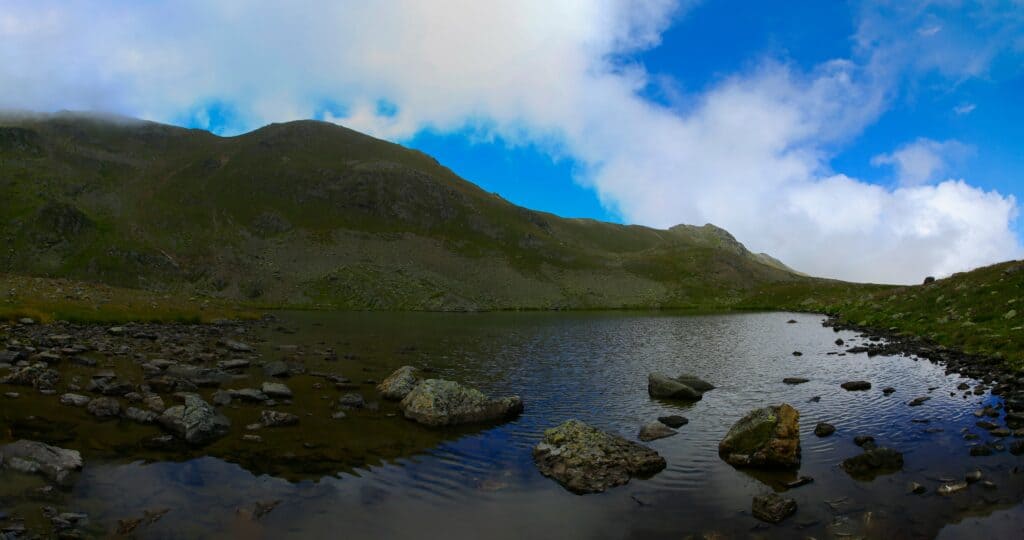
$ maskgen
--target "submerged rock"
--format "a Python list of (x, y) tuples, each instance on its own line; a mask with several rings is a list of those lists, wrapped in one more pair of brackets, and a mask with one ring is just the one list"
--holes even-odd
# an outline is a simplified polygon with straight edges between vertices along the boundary
[(40, 474), (56, 484), (65, 486), (69, 484), (70, 476), (73, 471), (80, 470), (83, 464), (79, 451), (65, 449), (30, 440), (20, 440), (0, 448), (0, 468), (4, 468), (30, 474)]
[(713, 385), (691, 375), (684, 375), (674, 378), (658, 373), (651, 373), (648, 377), (648, 392), (651, 397), (662, 399), (679, 399), (695, 401), (701, 399), (704, 392), (714, 389)]
[(783, 379), (783, 383), (793, 385), (803, 384), (804, 383), (809, 382), (809, 379), (800, 377), (788, 377)]
[(546, 430), (543, 439), (533, 450), (534, 461), (542, 474), (556, 480), (567, 489), (578, 494), (597, 493), (613, 487), (625, 484), (633, 477), (648, 477), (665, 469), (666, 462), (658, 453), (651, 449), (618, 436), (604, 432), (577, 420), (569, 420), (559, 426)]
[(784, 498), (774, 492), (769, 494), (754, 497), (752, 503), (752, 513), (755, 518), (770, 523), (779, 523), (796, 512), (797, 508), (797, 504), (795, 500), (788, 498)]
[(640, 440), (645, 442), (668, 437), (678, 434), (678, 432), (659, 421), (655, 421), (642, 426), (639, 432), (638, 437)]
[(816, 436), (821, 437), (826, 437), (833, 434), (836, 430), (835, 426), (831, 424), (824, 422), (819, 422), (815, 427), (814, 432)]
[(230, 420), (216, 411), (213, 407), (196, 394), (181, 394), (184, 400), (184, 404), (167, 408), (157, 420), (169, 431), (193, 445), (204, 445), (220, 438), (227, 434), (230, 428)]
[(377, 389), (385, 399), (394, 400), (403, 400), (415, 387), (419, 381), (416, 375), (416, 367), (406, 365), (401, 367), (396, 370), (377, 386)]
[(673, 428), (678, 428), (688, 424), (689, 420), (681, 415), (671, 415), (667, 416), (658, 417), (658, 421), (667, 426)]
[(868, 448), (863, 454), (844, 460), (841, 466), (850, 476), (859, 479), (869, 480), (879, 475), (894, 473), (902, 469), (903, 465), (903, 454), (893, 449), (884, 447)]
[(517, 396), (492, 399), (476, 389), (467, 387), (452, 381), (437, 379), (428, 379), (419, 384), (399, 403), (406, 418), (431, 426), (441, 426), (474, 423), (508, 419), (519, 415), (523, 409), (522, 400)]
[(788, 404), (782, 404), (753, 410), (734, 424), (719, 445), (719, 456), (731, 465), (740, 467), (781, 468), (787, 469), (800, 467), (800, 457), (799, 412)]

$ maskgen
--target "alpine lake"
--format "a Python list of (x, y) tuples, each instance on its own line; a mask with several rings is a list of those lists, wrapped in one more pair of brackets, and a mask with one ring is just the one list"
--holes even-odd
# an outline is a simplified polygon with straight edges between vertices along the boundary
[[(197, 392), (209, 403), (220, 388), (257, 388), (268, 379), (286, 384), (294, 396), (271, 405), (234, 400), (217, 408), (232, 422), (229, 434), (205, 446), (151, 443), (165, 433), (159, 426), (121, 418), (98, 420), (84, 408), (64, 405), (58, 399), (72, 380), (84, 384), (101, 369), (137, 385), (144, 380), (141, 364), (167, 352), (160, 336), (115, 336), (116, 353), (84, 352), (96, 363), (60, 361), (58, 392), (47, 396), (30, 387), (0, 384), (0, 446), (23, 438), (79, 451), (85, 464), (66, 488), (52, 490), (42, 476), (0, 470), (0, 532), (51, 535), (53, 512), (83, 515), (73, 534), (83, 537), (131, 536), (141, 538), (561, 538), (932, 538), (1019, 537), (1024, 529), (1024, 458), (1005, 451), (972, 457), (971, 446), (988, 443), (1009, 447), (1015, 437), (998, 438), (978, 425), (978, 412), (1001, 403), (981, 382), (946, 373), (945, 367), (910, 356), (875, 356), (846, 352), (869, 338), (823, 326), (824, 316), (788, 313), (760, 313), (696, 316), (667, 312), (485, 313), (479, 314), (278, 312), (259, 322), (222, 325), (225, 335), (254, 348), (238, 355), (252, 362), (217, 388), (203, 386)], [(669, 414), (688, 418), (676, 435), (644, 443), (666, 459), (665, 470), (597, 494), (576, 495), (539, 472), (531, 454), (547, 430), (573, 418), (636, 442), (639, 427)], [(404, 418), (397, 403), (380, 398), (375, 385), (404, 364), (418, 367), (430, 377), (457, 381), (492, 396), (519, 395), (524, 403), (523, 414), (506, 422), (446, 428), (427, 427)], [(800, 415), (801, 464), (797, 471), (769, 471), (735, 468), (719, 458), (718, 445), (733, 424), (753, 408), (788, 402)], [(864, 452), (853, 440), (861, 434), (904, 454), (902, 469), (868, 478), (853, 478), (841, 462)], [(693, 374), (716, 385), (695, 402), (653, 399), (647, 393), (649, 373)], [(797, 512), (777, 525), (765, 523), (752, 516), (751, 498), (773, 492), (797, 501)], [(268, 408), (297, 415), (297, 425), (250, 429)], [(288, 377), (270, 378), (262, 364), (282, 360), (294, 368)], [(939, 486), (962, 481), (971, 472), (976, 480), (954, 494), (939, 494)], [(839, 385), (852, 379), (871, 382), (869, 391), (846, 391)], [(339, 398), (357, 392), (365, 403), (339, 408)], [(820, 438), (813, 431), (819, 421), (835, 425), (835, 433)], [(214, 338), (200, 336), (196, 346), (216, 347)], [(802, 384), (783, 383), (788, 376), (808, 379)], [(801, 476), (814, 481), (789, 488)]]

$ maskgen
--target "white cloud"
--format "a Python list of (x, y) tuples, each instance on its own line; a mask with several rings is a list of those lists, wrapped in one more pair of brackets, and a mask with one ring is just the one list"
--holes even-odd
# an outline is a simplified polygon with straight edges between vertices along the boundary
[(913, 186), (927, 183), (942, 179), (941, 176), (947, 174), (953, 166), (974, 152), (973, 148), (956, 140), (938, 141), (922, 138), (902, 146), (891, 153), (876, 155), (871, 160), (871, 164), (877, 166), (890, 165), (895, 168), (899, 183), (905, 186)]
[(966, 115), (972, 113), (976, 108), (976, 104), (972, 103), (963, 103), (956, 106), (953, 110), (955, 114), (960, 115)]
[[(213, 101), (232, 105), (241, 131), (269, 122), (318, 117), (399, 141), (425, 129), (452, 131), (474, 126), (482, 136), (499, 135), (513, 143), (536, 143), (581, 163), (580, 182), (593, 187), (604, 203), (629, 221), (656, 226), (711, 222), (727, 228), (754, 250), (770, 252), (802, 271), (847, 279), (908, 282), (1022, 254), (1010, 226), (1016, 215), (1016, 200), (957, 181), (887, 189), (830, 171), (829, 155), (878, 118), (889, 104), (898, 69), (937, 69), (938, 59), (913, 64), (926, 48), (892, 39), (893, 30), (869, 13), (858, 31), (858, 58), (828, 61), (808, 72), (767, 58), (755, 69), (724, 79), (675, 110), (639, 98), (638, 92), (653, 81), (642, 67), (613, 60), (627, 53), (655, 46), (662, 31), (689, 7), (670, 0), (437, 0), (251, 2), (186, 0), (181, 2), (95, 3), (15, 0), (6, 4), (0, 28), (0, 106), (39, 110), (100, 109), (165, 121), (203, 115), (201, 104)], [(982, 73), (992, 54), (973, 57), (967, 73)], [(380, 102), (395, 104), (395, 111), (380, 115)], [(943, 26), (942, 35), (959, 36), (958, 29)], [(888, 159), (902, 170), (897, 150)]]

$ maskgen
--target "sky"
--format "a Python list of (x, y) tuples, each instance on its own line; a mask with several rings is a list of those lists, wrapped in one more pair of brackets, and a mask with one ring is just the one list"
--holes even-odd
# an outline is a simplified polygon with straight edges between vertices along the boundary
[(267, 0), (88, 1), (0, 0), (0, 108), (37, 111), (82, 110), (109, 112), (234, 135), (269, 123), (310, 118), (336, 123), (428, 152), (463, 177), (520, 205), (569, 217), (584, 217), (663, 228), (682, 223), (712, 223), (728, 230), (753, 251), (769, 253), (804, 273), (857, 281), (910, 283), (1024, 255), (1024, 224), (1019, 216), (1024, 179), (1024, 1), (897, 0), (764, 2), (727, 0), (353, 0), (276, 2)]

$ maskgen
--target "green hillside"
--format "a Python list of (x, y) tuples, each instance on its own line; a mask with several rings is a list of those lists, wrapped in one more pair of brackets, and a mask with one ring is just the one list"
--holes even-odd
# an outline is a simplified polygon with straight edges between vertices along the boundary
[(0, 118), (0, 236), (8, 247), (0, 256), (0, 272), (97, 282), (120, 287), (245, 301), (256, 305), (378, 309), (442, 310), (661, 307), (716, 309), (738, 305), (762, 286), (781, 283), (801, 286), (822, 283), (803, 276), (764, 254), (752, 254), (724, 230), (711, 226), (679, 226), (664, 230), (559, 217), (518, 207), (460, 178), (429, 156), (328, 123), (305, 121), (271, 125), (240, 136), (225, 138), (204, 132), (133, 120), (67, 113)]

